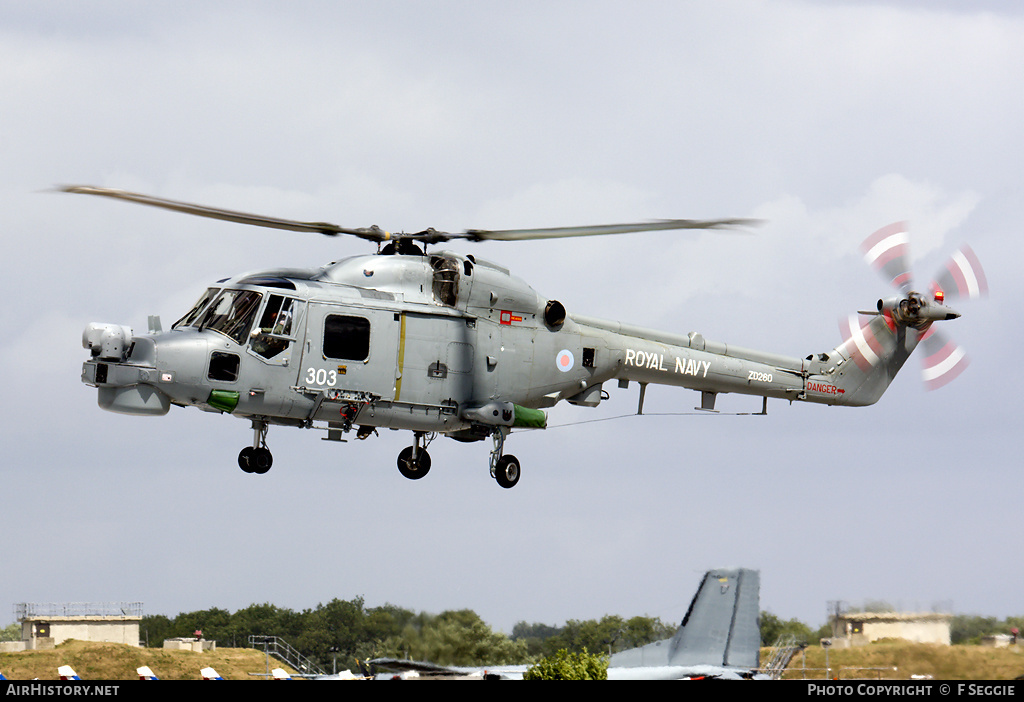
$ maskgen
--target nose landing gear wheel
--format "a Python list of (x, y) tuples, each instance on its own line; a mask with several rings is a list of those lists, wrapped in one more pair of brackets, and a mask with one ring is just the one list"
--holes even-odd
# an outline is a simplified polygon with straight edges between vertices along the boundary
[(520, 476), (520, 465), (517, 458), (512, 455), (504, 455), (499, 459), (495, 468), (495, 478), (500, 487), (508, 489), (513, 487), (518, 483)]
[(430, 457), (426, 450), (420, 449), (415, 460), (413, 460), (413, 447), (409, 446), (402, 450), (399, 455), (397, 462), (398, 469), (403, 476), (409, 479), (416, 480), (425, 476), (430, 469), (431, 461)]

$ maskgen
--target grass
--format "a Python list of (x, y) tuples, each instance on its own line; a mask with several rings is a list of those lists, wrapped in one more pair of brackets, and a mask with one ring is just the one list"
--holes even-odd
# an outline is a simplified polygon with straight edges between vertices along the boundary
[[(9, 680), (56, 680), (59, 665), (71, 665), (83, 680), (137, 680), (137, 667), (147, 665), (162, 680), (197, 680), (202, 667), (213, 667), (225, 679), (262, 680), (268, 667), (263, 652), (251, 649), (220, 648), (214, 651), (200, 652), (138, 648), (121, 644), (68, 641), (49, 651), (30, 651), (14, 653), (0, 653), (0, 670)], [(932, 675), (935, 679), (956, 680), (1008, 680), (1024, 675), (1024, 646), (1000, 649), (969, 645), (949, 646), (886, 641), (851, 649), (829, 651), (829, 662), (833, 678), (908, 679), (913, 675)], [(813, 645), (806, 650), (806, 664), (800, 654), (794, 657), (783, 679), (801, 679), (806, 665), (808, 678), (824, 679), (825, 651)], [(279, 667), (295, 672), (275, 659), (271, 659), (269, 668)]]
[[(934, 679), (953, 680), (1008, 680), (1024, 675), (1024, 646), (998, 649), (973, 645), (944, 646), (935, 644), (917, 644), (891, 640), (873, 643), (866, 646), (840, 650), (830, 649), (828, 656), (833, 678), (908, 679), (913, 675), (931, 675)], [(806, 678), (825, 678), (825, 650), (817, 646), (806, 648), (806, 665), (808, 669)], [(800, 679), (804, 677), (802, 670), (804, 663), (801, 655), (797, 653), (782, 679)]]
[[(122, 644), (88, 642), (69, 640), (50, 650), (0, 653), (0, 671), (10, 680), (24, 680), (37, 678), (41, 680), (55, 680), (59, 678), (57, 670), (60, 665), (70, 665), (83, 680), (138, 680), (137, 667), (148, 665), (160, 680), (200, 680), (200, 668), (212, 667), (225, 679), (263, 680), (268, 678), (250, 673), (267, 673), (266, 658), (262, 652), (252, 649), (219, 648), (213, 651), (197, 652), (134, 647)], [(292, 673), (292, 668), (271, 657), (270, 668), (280, 667)]]

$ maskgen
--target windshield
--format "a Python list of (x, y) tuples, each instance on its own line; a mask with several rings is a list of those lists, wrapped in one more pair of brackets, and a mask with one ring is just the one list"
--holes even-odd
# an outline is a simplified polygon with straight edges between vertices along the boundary
[(200, 297), (199, 299), (186, 315), (181, 318), (172, 325), (172, 329), (181, 326), (188, 326), (195, 322), (201, 312), (209, 303), (219, 291), (219, 288), (208, 288)]
[(262, 296), (259, 292), (225, 289), (203, 315), (198, 325), (200, 329), (208, 329), (222, 334), (230, 338), (240, 345), (244, 343), (257, 311)]

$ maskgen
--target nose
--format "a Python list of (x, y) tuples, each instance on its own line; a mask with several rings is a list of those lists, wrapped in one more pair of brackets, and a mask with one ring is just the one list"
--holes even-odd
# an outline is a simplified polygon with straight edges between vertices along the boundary
[[(170, 397), (156, 387), (157, 370), (152, 364), (152, 358), (132, 359), (132, 350), (135, 343), (131, 328), (122, 325), (102, 323), (89, 323), (83, 333), (83, 347), (90, 350), (92, 358), (83, 364), (82, 383), (98, 388), (98, 405), (105, 410), (126, 414), (154, 416), (164, 415), (169, 411)], [(147, 357), (151, 354), (139, 354)]]
[(93, 356), (103, 360), (123, 360), (129, 347), (132, 336), (132, 328), (122, 325), (103, 323), (89, 323), (83, 333), (83, 347), (89, 349)]

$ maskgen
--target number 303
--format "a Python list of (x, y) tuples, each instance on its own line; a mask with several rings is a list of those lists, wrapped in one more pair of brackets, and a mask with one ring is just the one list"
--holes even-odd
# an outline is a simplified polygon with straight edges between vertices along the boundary
[(336, 385), (337, 373), (335, 370), (317, 369), (311, 367), (307, 369), (307, 375), (305, 382), (311, 385), (327, 386), (332, 387)]

